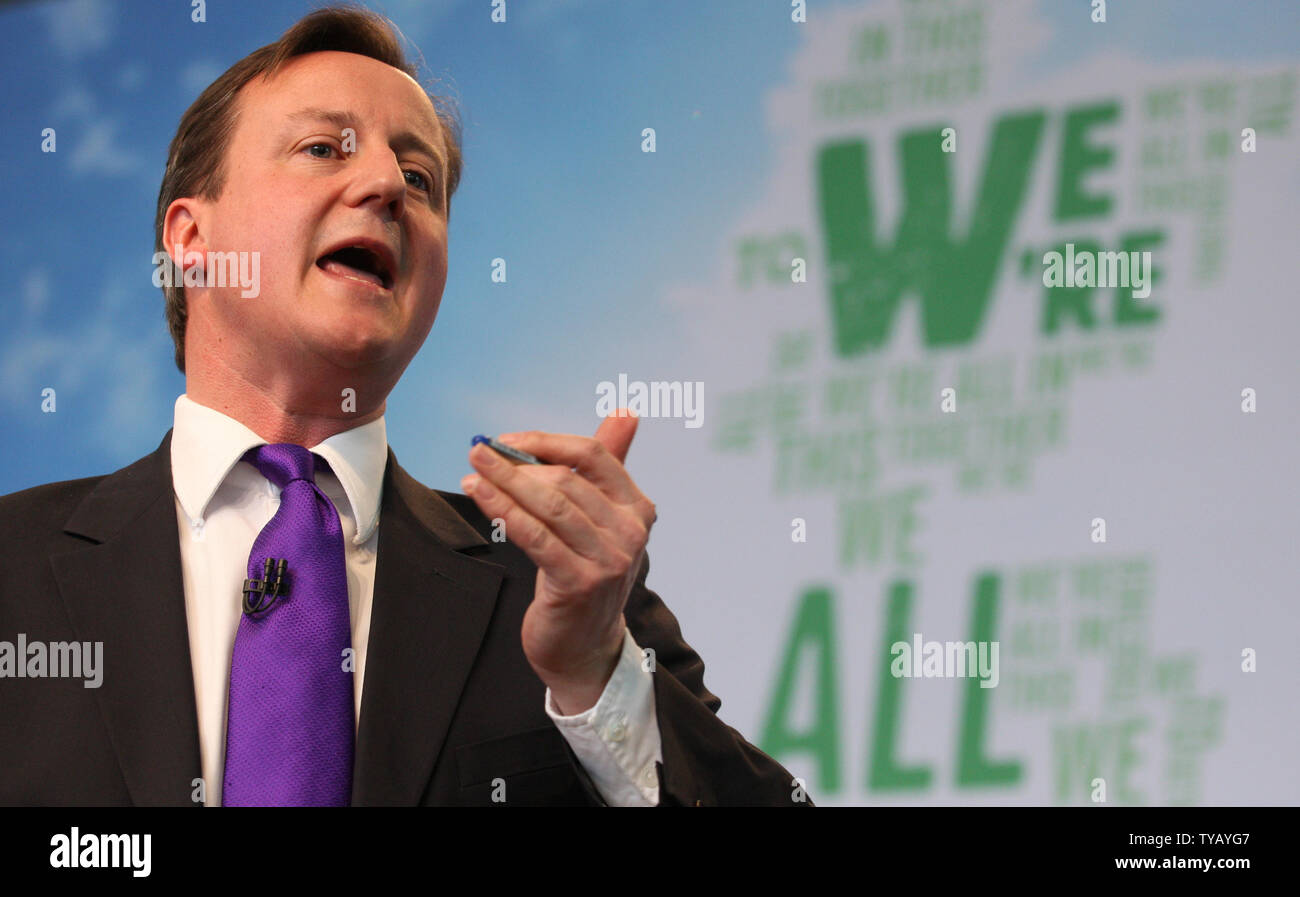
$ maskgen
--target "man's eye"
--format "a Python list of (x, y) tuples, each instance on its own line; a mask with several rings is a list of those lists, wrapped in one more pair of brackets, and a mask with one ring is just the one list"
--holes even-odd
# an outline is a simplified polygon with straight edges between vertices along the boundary
[[(335, 149), (329, 144), (325, 143), (317, 143), (308, 146), (304, 150), (318, 158), (329, 158)], [(324, 150), (324, 154), (312, 152), (319, 149)]]
[[(420, 172), (415, 170), (407, 170), (403, 173), (406, 175), (408, 183), (410, 183), (418, 189), (426, 192), (431, 188), (426, 177)], [(413, 176), (416, 180), (415, 182), (410, 181)]]

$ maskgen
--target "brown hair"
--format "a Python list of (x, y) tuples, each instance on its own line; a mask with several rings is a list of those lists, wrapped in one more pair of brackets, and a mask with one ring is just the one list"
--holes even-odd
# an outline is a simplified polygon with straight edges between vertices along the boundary
[[(183, 114), (171, 144), (159, 194), (155, 222), (155, 251), (164, 252), (163, 227), (167, 207), (179, 197), (196, 196), (206, 199), (218, 199), (224, 182), (223, 147), (228, 143), (236, 124), (238, 91), (257, 76), (269, 78), (294, 57), (321, 51), (350, 52), (376, 59), (417, 78), (417, 66), (405, 56), (398, 29), (389, 19), (366, 9), (338, 6), (319, 9), (298, 20), (280, 39), (245, 56), (207, 87)], [(461, 174), (461, 129), (457, 111), (443, 98), (427, 91), (444, 130), (447, 154), (447, 213)], [(166, 320), (175, 345), (175, 361), (181, 373), (185, 372), (184, 342), (187, 316), (186, 297), (176, 267), (171, 270), (173, 286), (163, 286)]]

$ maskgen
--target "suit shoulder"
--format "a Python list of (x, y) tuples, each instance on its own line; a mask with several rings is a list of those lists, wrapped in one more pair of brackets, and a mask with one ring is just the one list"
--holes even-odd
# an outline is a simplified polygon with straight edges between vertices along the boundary
[(503, 564), (512, 569), (529, 572), (536, 571), (536, 565), (528, 555), (518, 546), (504, 537), (504, 529), (487, 517), (472, 498), (465, 494), (435, 489), (431, 491), (446, 503), (461, 519), (464, 525), (469, 527), (486, 543), (473, 547), (479, 551), (487, 553), (478, 555), (484, 559)]
[(35, 536), (43, 536), (54, 530), (60, 530), (83, 500), (107, 475), (89, 477), (46, 483), (0, 496), (0, 544), (6, 545)]
[(452, 507), (455, 512), (461, 517), (481, 535), (490, 539), (492, 527), (492, 522), (487, 518), (474, 500), (468, 495), (436, 489), (429, 489)]

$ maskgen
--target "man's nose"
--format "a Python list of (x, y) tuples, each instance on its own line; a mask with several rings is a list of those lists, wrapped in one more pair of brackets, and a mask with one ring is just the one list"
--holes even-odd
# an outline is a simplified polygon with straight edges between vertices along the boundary
[(404, 214), (407, 189), (404, 174), (395, 155), (385, 149), (367, 154), (360, 150), (353, 160), (354, 179), (350, 187), (349, 203), (357, 206), (374, 205), (377, 211), (384, 208), (394, 221), (400, 220)]

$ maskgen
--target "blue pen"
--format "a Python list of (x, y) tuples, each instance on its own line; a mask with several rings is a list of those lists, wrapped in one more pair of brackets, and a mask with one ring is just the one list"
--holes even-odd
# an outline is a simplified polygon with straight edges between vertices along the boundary
[(540, 465), (545, 463), (533, 455), (500, 442), (493, 438), (481, 434), (473, 437), (471, 446), (483, 443), (504, 457), (518, 464), (531, 464)]

